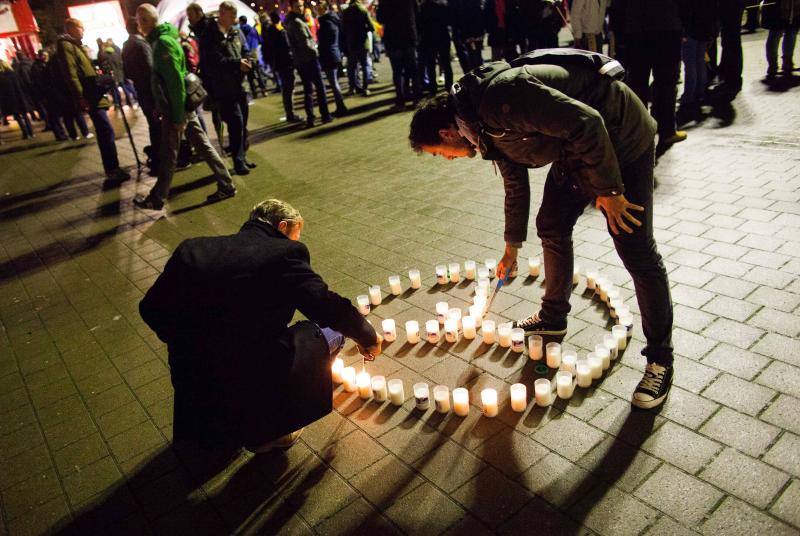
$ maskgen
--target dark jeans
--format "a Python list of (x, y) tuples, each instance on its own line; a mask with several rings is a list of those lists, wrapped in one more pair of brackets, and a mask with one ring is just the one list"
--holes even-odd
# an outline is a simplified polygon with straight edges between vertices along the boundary
[(449, 92), (453, 84), (453, 73), (450, 58), (450, 45), (448, 44), (437, 47), (423, 48), (423, 61), (427, 79), (429, 84), (428, 88), (431, 95), (435, 95), (438, 87), (437, 79), (436, 66), (438, 64), (445, 78), (445, 90)]
[(719, 9), (720, 31), (722, 51), (718, 71), (720, 81), (727, 84), (737, 92), (742, 87), (742, 79), (743, 57), (741, 38), (741, 23), (744, 7), (742, 0), (727, 0), (719, 3)]
[(462, 70), (465, 74), (482, 65), (483, 61), (482, 54), (482, 42), (476, 38), (472, 39), (454, 39), (454, 43), (457, 57)]
[(97, 143), (100, 150), (103, 167), (107, 174), (119, 168), (119, 164), (115, 142), (115, 135), (110, 121), (106, 109), (92, 107), (89, 111), (89, 115), (95, 128)]
[[(642, 353), (650, 363), (672, 364), (673, 355), (671, 336), (673, 320), (672, 303), (666, 271), (653, 236), (654, 148), (652, 144), (638, 159), (621, 169), (626, 198), (629, 202), (645, 207), (644, 212), (633, 211), (634, 216), (642, 222), (642, 227), (633, 227), (634, 232), (629, 234), (621, 230), (619, 235), (611, 234), (617, 253), (632, 278), (642, 319), (643, 332), (647, 343)], [(573, 257), (572, 231), (578, 218), (592, 199), (579, 191), (571, 180), (558, 181), (552, 168), (547, 177), (540, 209), (536, 219), (537, 231), (542, 243), (545, 273), (545, 293), (542, 299), (541, 317), (546, 320), (559, 322), (565, 320), (570, 309), (569, 299), (572, 291)]]
[(321, 69), (318, 60), (314, 61), (295, 65), (300, 77), (303, 85), (304, 97), (304, 105), (307, 117), (307, 120), (313, 120), (314, 116), (313, 101), (312, 94), (316, 89), (316, 97), (320, 113), (323, 120), (328, 119), (330, 115), (327, 104), (326, 95)]
[(62, 115), (65, 127), (70, 138), (75, 139), (78, 137), (78, 132), (85, 137), (89, 134), (88, 126), (82, 112), (77, 106), (67, 105), (62, 108)]
[(329, 355), (332, 357), (336, 356), (341, 350), (345, 343), (345, 336), (339, 332), (327, 327), (318, 326), (326, 340), (329, 350)]
[(778, 54), (779, 44), (782, 36), (782, 52), (781, 56), (783, 73), (786, 75), (791, 75), (794, 66), (793, 61), (793, 56), (798, 30), (797, 26), (791, 25), (784, 29), (770, 29), (768, 35), (766, 42), (766, 55), (768, 63), (768, 74), (775, 74), (778, 70)]
[(249, 113), (246, 93), (238, 95), (222, 97), (217, 100), (222, 120), (227, 124), (229, 133), (230, 147), (235, 169), (241, 169), (246, 167), (246, 146), (248, 113)]
[(160, 154), (160, 149), (159, 151), (161, 136), (161, 122), (156, 115), (154, 108), (140, 102), (141, 109), (146, 119), (148, 126), (149, 139), (151, 150), (150, 157), (151, 165), (151, 169), (155, 170), (159, 170)]
[[(367, 91), (369, 80), (369, 69), (367, 61), (367, 50), (362, 48), (348, 50), (347, 60), (347, 71), (350, 91), (358, 90), (359, 91)], [(357, 73), (359, 67), (362, 73), (362, 85), (359, 84)]]
[(34, 136), (32, 126), (27, 113), (13, 113), (12, 115), (17, 122), (19, 126), (22, 133), (24, 139)]
[(338, 78), (338, 66), (325, 70), (325, 75), (328, 81), (328, 84), (332, 91), (337, 108), (337, 110), (343, 111), (345, 108), (344, 100)]
[(699, 104), (702, 100), (704, 96), (707, 82), (707, 77), (708, 69), (705, 60), (705, 54), (708, 47), (708, 41), (699, 41), (689, 37), (682, 44), (682, 53), (685, 75), (684, 90), (680, 99), (681, 105), (688, 105)]
[(295, 84), (294, 68), (290, 67), (289, 68), (278, 70), (277, 74), (280, 84), (283, 101), (283, 105), (287, 118), (290, 119), (294, 116), (293, 105), (293, 95)]
[[(652, 115), (658, 123), (658, 132), (660, 136), (667, 137), (673, 135), (676, 129), (675, 111), (678, 80), (681, 62), (681, 33), (654, 33), (646, 36), (631, 38), (626, 44), (626, 57), (629, 70), (627, 81), (629, 85), (646, 106), (652, 101)], [(654, 79), (652, 99), (648, 88), (651, 71)]]
[(407, 48), (391, 49), (387, 49), (387, 54), (389, 58), (392, 70), (393, 80), (396, 93), (396, 100), (398, 105), (404, 105), (406, 101), (411, 100), (418, 101), (421, 95), (420, 80), (418, 77), (416, 50), (413, 46)]

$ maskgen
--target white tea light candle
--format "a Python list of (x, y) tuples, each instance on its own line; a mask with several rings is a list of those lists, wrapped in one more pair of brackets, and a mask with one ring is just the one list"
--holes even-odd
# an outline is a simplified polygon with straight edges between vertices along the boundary
[(534, 389), (536, 404), (542, 407), (549, 406), (553, 400), (551, 382), (547, 379), (541, 378), (534, 381)]
[(493, 278), (496, 276), (497, 260), (493, 258), (485, 259), (485, 265), (488, 271), (489, 278)]
[(563, 371), (557, 372), (555, 377), (557, 393), (558, 397), (562, 399), (570, 399), (573, 395), (575, 385), (573, 381), (573, 376), (571, 372)]
[(531, 257), (528, 259), (529, 275), (533, 277), (538, 277), (540, 274), (541, 260), (537, 257)]
[(580, 277), (579, 279), (580, 273), (580, 268), (579, 264), (574, 266), (573, 275), (573, 285), (577, 285), (579, 283)]
[(469, 307), (469, 316), (473, 318), (476, 328), (480, 328), (482, 324), (483, 311), (485, 307), (485, 305), (476, 304)]
[(391, 293), (396, 296), (400, 295), (402, 293), (402, 289), (400, 277), (401, 276), (395, 275), (388, 278)]
[(372, 397), (372, 392), (371, 379), (369, 373), (365, 371), (363, 371), (357, 374), (356, 383), (358, 390), (360, 398), (364, 399), (368, 399)]
[(592, 290), (596, 290), (596, 280), (598, 276), (598, 272), (595, 270), (587, 270), (586, 274), (587, 284), (587, 289)]
[(437, 284), (442, 285), (447, 284), (449, 280), (447, 272), (447, 265), (437, 265), (435, 268), (435, 272), (436, 276)]
[(405, 323), (406, 334), (407, 336), (407, 341), (411, 344), (417, 344), (420, 340), (420, 332), (419, 323), (415, 320), (410, 320)]
[(365, 295), (359, 295), (356, 299), (357, 303), (357, 307), (359, 311), (362, 315), (367, 316), (371, 309), (370, 301), (369, 296)]
[(466, 279), (470, 280), (474, 280), (476, 277), (476, 262), (472, 260), (468, 260), (464, 262), (465, 274)]
[(491, 320), (483, 320), (481, 329), (482, 335), (482, 339), (485, 344), (494, 344), (496, 336), (495, 331), (495, 321)]
[(616, 360), (618, 356), (618, 346), (616, 338), (613, 334), (606, 334), (603, 338), (603, 343), (605, 347), (609, 350), (610, 354), (611, 360)]
[(592, 376), (590, 367), (586, 359), (577, 361), (576, 369), (577, 385), (583, 388), (591, 387), (592, 382)]
[(501, 347), (507, 348), (511, 346), (511, 333), (512, 327), (508, 324), (505, 324), (498, 326), (497, 331), (498, 340)]
[(397, 336), (396, 331), (396, 325), (394, 319), (384, 319), (382, 322), (382, 326), (384, 339), (388, 342), (391, 342), (395, 340)]
[(602, 367), (604, 371), (610, 369), (610, 352), (608, 348), (603, 344), (597, 344), (594, 351), (595, 355), (602, 359)]
[(512, 385), (510, 389), (511, 405), (512, 410), (516, 412), (524, 412), (527, 406), (527, 386), (521, 383), (517, 383)]
[(447, 302), (437, 302), (435, 306), (437, 320), (438, 320), (439, 324), (443, 324), (447, 317), (447, 314), (449, 310), (449, 306)]
[(495, 417), (498, 413), (498, 405), (497, 390), (490, 388), (486, 388), (481, 391), (482, 410), (485, 417)]
[(524, 352), (525, 340), (525, 333), (524, 329), (520, 328), (513, 328), (511, 331), (511, 346), (513, 352), (520, 353)]
[(547, 366), (554, 369), (559, 368), (561, 363), (561, 345), (555, 342), (551, 342), (546, 345), (546, 358)]
[(445, 338), (446, 342), (451, 343), (457, 342), (458, 338), (458, 330), (456, 320), (452, 318), (448, 318), (444, 324)]
[(421, 288), (421, 276), (420, 271), (416, 269), (411, 269), (413, 270), (409, 270), (408, 274), (410, 281), (410, 285), (412, 289), (417, 289)]
[(570, 373), (576, 373), (577, 356), (577, 352), (570, 350), (567, 351), (563, 351), (562, 356), (562, 360), (560, 366), (560, 371), (566, 371)]
[(413, 385), (413, 389), (415, 400), (415, 405), (416, 409), (423, 410), (429, 409), (429, 387), (427, 383), (421, 382)]
[(603, 370), (602, 365), (602, 359), (596, 355), (592, 352), (587, 355), (587, 362), (589, 366), (592, 379), (599, 379), (602, 375)]
[(356, 379), (356, 373), (355, 368), (351, 366), (352, 367), (345, 367), (342, 372), (343, 387), (346, 392), (355, 392), (357, 388)]
[(389, 398), (392, 404), (396, 406), (400, 406), (404, 403), (405, 399), (404, 387), (402, 379), (391, 379), (388, 383)]
[(374, 306), (381, 304), (382, 300), (381, 290), (379, 285), (369, 286), (369, 295), (371, 304)]
[(467, 416), (469, 413), (469, 391), (464, 388), (455, 388), (452, 393), (453, 399), (453, 409), (455, 414), (461, 417)]
[(439, 326), (439, 322), (436, 320), (429, 320), (425, 322), (426, 332), (426, 339), (428, 343), (432, 344), (436, 344), (440, 341)]
[(344, 364), (342, 359), (337, 357), (333, 361), (331, 368), (332, 383), (339, 384), (343, 383), (342, 373), (344, 368)]
[(371, 382), (373, 394), (374, 399), (379, 402), (383, 402), (387, 400), (388, 396), (387, 385), (386, 380), (384, 376), (373, 376)]
[(484, 266), (480, 266), (477, 270), (477, 276), (480, 283), (480, 280), (484, 279), (488, 280), (489, 278), (490, 273), (488, 269)]
[(462, 327), (464, 338), (470, 340), (475, 338), (477, 334), (476, 325), (476, 319), (471, 316), (467, 316), (462, 319)]
[(533, 335), (528, 338), (528, 342), (529, 356), (531, 360), (541, 360), (543, 356), (543, 338), (539, 335)]
[(450, 402), (449, 387), (442, 385), (438, 385), (433, 388), (434, 401), (437, 412), (442, 413), (448, 413), (450, 410)]
[(627, 345), (627, 327), (623, 325), (616, 325), (612, 327), (612, 333), (617, 343), (617, 348), (619, 352), (625, 349)]
[(450, 282), (457, 283), (460, 281), (460, 264), (456, 263), (450, 263), (448, 266)]
[(456, 329), (457, 331), (461, 329), (462, 312), (460, 308), (449, 308), (447, 314), (447, 318), (456, 321)]

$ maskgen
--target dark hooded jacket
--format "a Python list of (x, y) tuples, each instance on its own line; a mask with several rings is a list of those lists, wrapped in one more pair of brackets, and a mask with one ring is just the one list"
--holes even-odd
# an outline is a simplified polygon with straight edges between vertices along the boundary
[(653, 142), (656, 126), (646, 109), (630, 88), (623, 83), (598, 74), (595, 70), (581, 66), (527, 65), (512, 68), (505, 60), (486, 64), (462, 78), (459, 82), (466, 97), (457, 100), (467, 103), (467, 109), (458, 115), (465, 119), (473, 113), (479, 119), (469, 127), (479, 135), (479, 149), (484, 159), (495, 160), (504, 178), (506, 219), (505, 240), (516, 244), (525, 240), (530, 206), (530, 190), (527, 168), (543, 166), (554, 162), (553, 171), (559, 181), (571, 180), (586, 196), (618, 195), (624, 192), (620, 168), (636, 160)]
[(344, 8), (342, 18), (343, 22), (344, 38), (348, 52), (358, 51), (366, 49), (366, 40), (369, 32), (374, 30), (370, 17), (366, 9), (359, 0), (350, 0), (348, 7)]
[(292, 57), (295, 64), (302, 65), (315, 62), (318, 57), (317, 47), (309, 27), (304, 18), (300, 15), (294, 12), (287, 13), (284, 25), (292, 53)]
[(416, 0), (382, 0), (378, 5), (376, 14), (378, 22), (383, 25), (383, 35), (382, 42), (388, 50), (399, 50), (416, 47), (418, 43), (417, 24), (417, 5)]
[(272, 23), (266, 30), (264, 34), (264, 54), (265, 62), (274, 70), (279, 72), (293, 68), (293, 57), (286, 30), (281, 26)]
[(709, 41), (715, 38), (719, 32), (719, 0), (691, 0), (684, 1), (681, 7), (681, 18), (685, 35), (698, 41)]
[(0, 71), (0, 112), (5, 115), (18, 114), (27, 112), (28, 108), (22, 83), (21, 78), (12, 68), (4, 71)]
[(62, 34), (58, 39), (54, 58), (58, 63), (62, 80), (73, 101), (77, 101), (82, 98), (86, 100), (90, 107), (102, 108), (106, 109), (110, 107), (110, 103), (105, 94), (105, 90), (99, 87), (97, 83), (97, 74), (80, 41), (73, 38), (67, 34)]
[(421, 43), (422, 48), (437, 49), (448, 46), (450, 42), (450, 33), (449, 26), (451, 19), (450, 9), (446, 0), (424, 0), (421, 6), (419, 22), (421, 37)]
[(341, 18), (337, 13), (329, 11), (318, 17), (319, 28), (317, 31), (319, 60), (323, 69), (328, 70), (337, 68), (341, 64), (342, 58), (342, 52), (341, 47), (343, 35)]

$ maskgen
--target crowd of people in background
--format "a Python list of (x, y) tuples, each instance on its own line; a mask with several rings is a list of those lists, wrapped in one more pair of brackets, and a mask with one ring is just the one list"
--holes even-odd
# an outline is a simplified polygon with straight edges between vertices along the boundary
[[(238, 15), (234, 4), (224, 1), (217, 14), (206, 14), (198, 3), (187, 6), (188, 26), (175, 35), (188, 71), (199, 75), (208, 96), (204, 109), (210, 113), (221, 153), (231, 154), (234, 173), (246, 176), (255, 165), (248, 159), (248, 102), (271, 91), (281, 94), (286, 121), (311, 127), (348, 114), (347, 97), (370, 95), (370, 84), (378, 79), (373, 67), (384, 51), (391, 65), (396, 110), (407, 108), (453, 84), (453, 57), (464, 73), (481, 66), (484, 61), (510, 60), (535, 49), (559, 47), (559, 34), (569, 26), (572, 47), (605, 53), (621, 61), (628, 73), (627, 82), (651, 111), (658, 124), (660, 144), (671, 144), (687, 138), (680, 127), (696, 118), (705, 103), (732, 101), (742, 88), (742, 20), (746, 9), (745, 31), (753, 31), (758, 23), (770, 31), (766, 40), (767, 82), (794, 72), (793, 54), (800, 17), (800, 0), (777, 0), (760, 5), (741, 0), (376, 0), (365, 6), (363, 0), (306, 2), (290, 0), (285, 11), (260, 12), (256, 21)], [(11, 64), (0, 61), (0, 114), (5, 125), (13, 117), (25, 139), (35, 137), (35, 124), (40, 123), (60, 141), (96, 138), (106, 174), (111, 181), (124, 181), (129, 173), (120, 169), (108, 110), (140, 109), (148, 124), (149, 142), (145, 148), (151, 174), (158, 177), (163, 158), (159, 143), (164, 114), (153, 91), (151, 41), (133, 17), (128, 24), (129, 38), (121, 49), (110, 39), (98, 39), (96, 56), (84, 45), (81, 21), (68, 20), (63, 35), (31, 59), (20, 50)], [(190, 166), (193, 145), (187, 131), (177, 149), (175, 170)], [(298, 76), (305, 116), (295, 113), (293, 97)], [(197, 113), (197, 124), (206, 132), (202, 113)], [(682, 71), (683, 95), (676, 95)], [(95, 130), (91, 132), (84, 115), (88, 115)]]

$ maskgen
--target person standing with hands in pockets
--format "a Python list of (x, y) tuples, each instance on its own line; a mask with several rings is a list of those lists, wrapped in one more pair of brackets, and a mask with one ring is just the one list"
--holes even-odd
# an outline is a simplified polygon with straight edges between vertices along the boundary
[(516, 263), (518, 250), (526, 239), (530, 204), (529, 168), (551, 164), (535, 226), (542, 242), (546, 280), (540, 311), (513, 323), (530, 334), (565, 337), (573, 273), (572, 229), (588, 203), (592, 203), (604, 213), (617, 253), (633, 279), (647, 343), (642, 353), (647, 359), (646, 373), (633, 394), (632, 405), (644, 408), (658, 407), (665, 399), (672, 383), (672, 304), (666, 272), (653, 235), (654, 139), (657, 125), (633, 91), (621, 81), (624, 71), (617, 61), (599, 54), (568, 49), (541, 49), (510, 62), (500, 61), (488, 63), (462, 77), (447, 94), (440, 94), (423, 104), (412, 117), (409, 140), (414, 150), (451, 159), (475, 156), (479, 151), (484, 160), (493, 160), (503, 177), (505, 192), (505, 251), (496, 273), (503, 279)]

